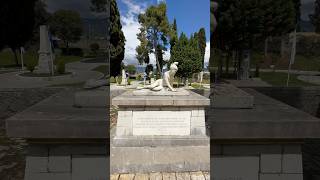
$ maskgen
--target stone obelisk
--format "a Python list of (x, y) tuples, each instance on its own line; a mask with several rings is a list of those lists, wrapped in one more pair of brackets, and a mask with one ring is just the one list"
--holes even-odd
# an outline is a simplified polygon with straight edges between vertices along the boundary
[(47, 73), (47, 74), (51, 73), (51, 48), (49, 40), (48, 31), (48, 29), (46, 25), (42, 25), (41, 27), (40, 25), (40, 48), (38, 52), (39, 54), (38, 68), (36, 72), (37, 73)]

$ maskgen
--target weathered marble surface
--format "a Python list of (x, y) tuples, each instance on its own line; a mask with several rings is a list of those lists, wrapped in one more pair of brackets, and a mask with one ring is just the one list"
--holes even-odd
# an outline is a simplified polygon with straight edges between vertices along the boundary
[(135, 96), (183, 96), (190, 95), (190, 92), (184, 89), (180, 88), (175, 90), (178, 90), (176, 91), (169, 91), (165, 89), (163, 89), (160, 91), (154, 91), (147, 89), (136, 90), (131, 93)]

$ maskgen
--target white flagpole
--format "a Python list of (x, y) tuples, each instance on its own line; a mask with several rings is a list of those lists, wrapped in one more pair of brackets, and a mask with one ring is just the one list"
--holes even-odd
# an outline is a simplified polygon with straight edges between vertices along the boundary
[(296, 33), (297, 35), (296, 28), (293, 35), (292, 46), (291, 52), (289, 65), (288, 70), (288, 74), (286, 86), (288, 87), (289, 85), (290, 77), (290, 73), (292, 65), (294, 64), (296, 52)]

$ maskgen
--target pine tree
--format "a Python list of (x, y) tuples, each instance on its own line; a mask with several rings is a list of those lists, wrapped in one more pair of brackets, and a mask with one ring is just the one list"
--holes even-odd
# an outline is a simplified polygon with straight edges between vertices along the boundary
[(146, 9), (145, 13), (139, 14), (138, 19), (141, 26), (145, 28), (146, 36), (147, 40), (148, 40), (151, 47), (150, 49), (154, 50), (153, 52), (155, 55), (157, 65), (157, 69), (160, 74), (162, 74), (162, 68), (161, 70), (162, 64), (162, 63), (160, 59), (159, 60), (160, 55), (158, 55), (159, 51), (159, 48), (157, 51), (157, 49), (159, 45), (161, 50), (166, 50), (166, 47), (168, 43), (168, 36), (170, 32), (170, 28), (168, 20), (166, 13), (166, 4), (162, 2), (158, 5), (154, 6), (151, 6)]
[(144, 63), (149, 64), (150, 61), (149, 54), (151, 51), (150, 47), (149, 42), (146, 36), (146, 32), (144, 27), (141, 27), (140, 29), (140, 33), (137, 34), (137, 37), (140, 42), (140, 44), (137, 48), (136, 46), (136, 53), (137, 51), (136, 57), (140, 65)]
[(176, 20), (175, 18), (171, 29), (170, 36), (170, 53), (177, 42), (178, 41), (178, 37), (177, 26)]
[(201, 71), (202, 70), (201, 65), (201, 54), (198, 46), (198, 42), (196, 38), (195, 38), (193, 34), (188, 40), (187, 36), (183, 33), (182, 32), (177, 43), (173, 48), (172, 53), (172, 55), (169, 63), (178, 62), (179, 62), (179, 68), (177, 73), (176, 76), (183, 78), (187, 78), (192, 76), (193, 73), (197, 73)]
[(202, 59), (202, 69), (204, 65), (205, 52), (206, 48), (206, 36), (205, 29), (203, 28), (201, 28), (198, 33), (198, 43)]
[(120, 15), (116, 0), (111, 0), (110, 22), (110, 46), (111, 44), (110, 53), (111, 57), (110, 62), (110, 75), (112, 76), (116, 76), (120, 74), (121, 70), (121, 64), (124, 58), (125, 48), (125, 38), (124, 34), (122, 30), (122, 27), (120, 19)]

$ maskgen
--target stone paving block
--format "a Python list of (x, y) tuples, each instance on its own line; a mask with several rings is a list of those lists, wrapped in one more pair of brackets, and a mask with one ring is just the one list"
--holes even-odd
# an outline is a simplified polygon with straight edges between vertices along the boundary
[(216, 144), (211, 143), (210, 148), (210, 155), (211, 157), (215, 155), (222, 155), (222, 149), (223, 151), (222, 145)]
[(223, 148), (223, 155), (252, 155), (269, 154), (281, 154), (281, 145), (224, 145)]
[(103, 144), (104, 145), (98, 144), (91, 144), (90, 146), (86, 145), (58, 145), (50, 146), (50, 156), (75, 155), (84, 155), (82, 154), (91, 155), (95, 155), (100, 154), (102, 155), (107, 153), (107, 146)]
[[(178, 111), (181, 109), (178, 107), (161, 107), (160, 110), (163, 111)], [(146, 112), (147, 110), (149, 108), (146, 108)]]
[(284, 152), (282, 153), (287, 154), (301, 154), (301, 145), (284, 145)]
[(176, 179), (179, 180), (190, 180), (190, 173), (188, 172), (184, 172), (186, 173), (176, 173)]
[(191, 180), (205, 180), (205, 178), (202, 172), (191, 172), (190, 174)]
[(260, 174), (259, 177), (260, 175), (260, 180), (282, 180), (282, 175), (280, 174)]
[(71, 173), (71, 156), (49, 156), (49, 161), (48, 166), (49, 172), (60, 172)]
[(98, 179), (103, 179), (103, 180), (107, 179), (109, 175), (107, 171), (108, 167), (107, 168), (108, 162), (108, 161), (106, 157), (92, 156), (76, 156), (72, 158), (72, 180), (79, 180)]
[(120, 118), (125, 117), (132, 117), (132, 111), (130, 110), (124, 110), (122, 111), (118, 111), (118, 117), (122, 117)]
[(303, 180), (303, 175), (301, 174), (260, 174), (260, 180)]
[(116, 127), (116, 136), (129, 136), (133, 134), (133, 130), (132, 127), (122, 127), (118, 126), (120, 127)]
[(30, 156), (42, 156), (40, 157), (48, 156), (48, 153), (49, 147), (41, 145), (31, 145), (27, 146), (27, 154)]
[(134, 180), (149, 180), (149, 174), (141, 174), (139, 173), (135, 175)]
[(23, 180), (71, 180), (71, 174), (69, 173), (27, 173), (26, 175), (25, 173), (25, 179)]
[(26, 159), (26, 167), (25, 171), (27, 172), (38, 173), (44, 173), (48, 172), (48, 157), (41, 157), (27, 156)]
[(282, 178), (281, 180), (303, 180), (303, 174), (284, 174), (283, 173)]
[(117, 122), (117, 126), (124, 127), (128, 127), (132, 128), (132, 116), (130, 117), (118, 117)]
[(284, 154), (283, 157), (283, 172), (286, 173), (303, 173), (302, 166), (302, 155), (300, 154)]
[(205, 127), (205, 118), (203, 117), (191, 117), (191, 128), (194, 127)]
[(210, 177), (210, 173), (208, 172), (203, 172), (205, 179), (206, 180), (211, 180)]
[(191, 135), (205, 135), (206, 133), (206, 128), (204, 127), (192, 127), (191, 131)]
[(281, 161), (282, 155), (280, 154), (261, 154), (260, 159), (260, 171), (263, 173), (280, 173), (281, 171)]
[(199, 109), (197, 108), (193, 109), (192, 108), (191, 115), (193, 117), (198, 117), (199, 115)]
[(119, 174), (111, 174), (110, 176), (110, 180), (118, 180), (119, 178)]
[(134, 180), (135, 175), (133, 174), (122, 174), (119, 176), (119, 180)]
[(259, 157), (252, 156), (242, 157), (236, 157), (228, 156), (218, 157), (216, 156), (211, 159), (212, 164), (211, 165), (211, 173), (212, 173), (211, 177), (214, 179), (234, 179), (253, 180), (257, 180), (259, 175)]
[(176, 178), (175, 173), (162, 173), (163, 179), (164, 180), (176, 180)]
[(162, 174), (160, 173), (150, 173), (150, 180), (162, 180)]

